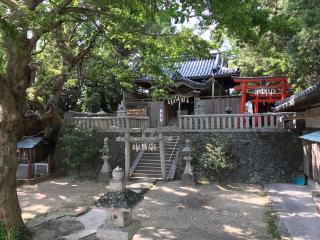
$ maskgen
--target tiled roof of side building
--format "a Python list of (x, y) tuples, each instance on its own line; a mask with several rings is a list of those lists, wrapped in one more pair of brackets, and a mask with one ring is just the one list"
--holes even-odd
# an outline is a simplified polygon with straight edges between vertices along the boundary
[(273, 110), (278, 112), (281, 111), (291, 110), (302, 106), (307, 103), (312, 104), (316, 103), (320, 103), (320, 82), (319, 82), (314, 85), (308, 88), (301, 92), (283, 100), (276, 103), (276, 107)]

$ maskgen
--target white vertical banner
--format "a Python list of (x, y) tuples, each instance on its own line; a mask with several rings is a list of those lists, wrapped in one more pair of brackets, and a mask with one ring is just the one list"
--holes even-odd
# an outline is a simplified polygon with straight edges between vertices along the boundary
[(160, 108), (159, 118), (161, 123), (163, 122), (163, 110), (164, 109)]

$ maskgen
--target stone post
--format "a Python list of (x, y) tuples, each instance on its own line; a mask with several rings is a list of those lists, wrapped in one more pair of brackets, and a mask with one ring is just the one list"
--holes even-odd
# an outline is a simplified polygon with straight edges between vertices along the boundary
[(129, 133), (125, 133), (125, 140), (126, 138), (125, 143), (125, 176), (126, 180), (129, 180), (130, 174), (130, 160), (131, 156), (130, 155), (131, 149), (129, 139)]
[(182, 176), (182, 181), (185, 183), (189, 184), (193, 184), (195, 183), (194, 179), (193, 172), (191, 165), (192, 158), (191, 153), (191, 141), (187, 139), (186, 141), (186, 145), (182, 150), (185, 155), (183, 158), (186, 162), (185, 168), (184, 172)]
[(162, 180), (165, 181), (166, 181), (166, 171), (165, 154), (165, 148), (164, 144), (163, 133), (161, 132), (159, 132), (159, 139), (160, 155), (161, 166)]
[(110, 173), (111, 171), (110, 166), (108, 160), (111, 158), (108, 144), (108, 140), (107, 136), (104, 140), (104, 147), (99, 151), (103, 153), (102, 154), (101, 158), (103, 161), (104, 162), (99, 174), (98, 179), (99, 182), (109, 183)]

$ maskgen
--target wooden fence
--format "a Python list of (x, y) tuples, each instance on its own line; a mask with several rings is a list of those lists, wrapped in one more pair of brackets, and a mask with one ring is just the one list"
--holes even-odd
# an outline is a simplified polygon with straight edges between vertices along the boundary
[(215, 114), (193, 115), (183, 115), (179, 116), (179, 126), (181, 131), (186, 132), (194, 132), (209, 131), (213, 131), (221, 129), (237, 131), (243, 131), (255, 129), (263, 129), (261, 130), (270, 129), (281, 129), (285, 128), (287, 123), (290, 123), (285, 121), (285, 116), (290, 116), (294, 113), (262, 113), (260, 114)]
[(145, 128), (149, 128), (149, 117), (143, 117), (125, 116), (121, 117), (113, 116), (107, 116), (99, 117), (93, 116), (95, 117), (72, 117), (69, 119), (70, 123), (86, 128), (94, 128), (98, 130), (98, 131), (102, 131), (110, 129), (119, 129), (138, 128), (142, 129)]

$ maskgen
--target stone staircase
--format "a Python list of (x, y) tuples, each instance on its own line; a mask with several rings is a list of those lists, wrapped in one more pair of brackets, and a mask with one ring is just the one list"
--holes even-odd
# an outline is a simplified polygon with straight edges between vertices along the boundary
[[(131, 178), (149, 178), (160, 179), (162, 178), (161, 169), (160, 154), (159, 145), (157, 142), (158, 151), (144, 151), (142, 156), (137, 165), (133, 171)], [(172, 164), (175, 164), (175, 161), (174, 161), (179, 150), (180, 142), (180, 135), (169, 134), (173, 137), (172, 141), (165, 141), (165, 151), (166, 169), (166, 173), (167, 179), (172, 179), (174, 176), (174, 172), (170, 171)]]
[(168, 126), (175, 127), (173, 126), (178, 127), (179, 125), (179, 123), (178, 118), (170, 118), (167, 125)]

